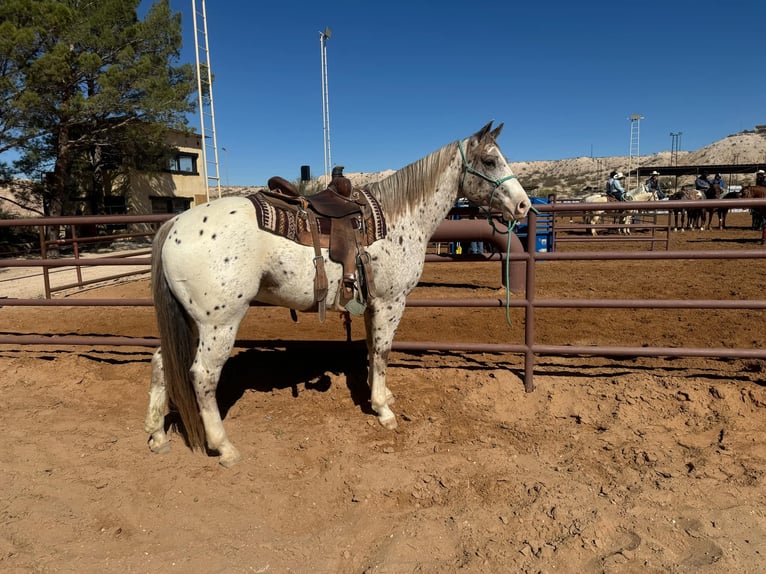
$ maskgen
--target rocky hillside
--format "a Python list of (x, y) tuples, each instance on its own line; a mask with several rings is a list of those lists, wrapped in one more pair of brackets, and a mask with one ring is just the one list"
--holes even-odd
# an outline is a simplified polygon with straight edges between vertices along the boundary
[[(551, 192), (563, 197), (581, 197), (595, 190), (601, 190), (609, 172), (614, 169), (627, 172), (630, 158), (626, 156), (596, 158), (586, 157), (544, 161), (511, 162), (511, 167), (518, 176), (530, 195), (545, 197)], [(766, 125), (758, 129), (735, 134), (695, 151), (678, 151), (677, 165), (685, 165), (766, 163)], [(640, 166), (666, 166), (671, 164), (671, 151), (665, 151), (640, 157)], [(362, 186), (371, 181), (376, 181), (391, 174), (392, 170), (372, 173), (346, 173), (356, 186)], [(224, 189), (224, 195), (243, 195), (261, 188), (250, 186), (246, 187), (232, 187)], [(753, 175), (735, 175), (738, 184), (753, 184)], [(314, 188), (319, 189), (323, 184), (322, 177), (308, 184), (309, 192)], [(678, 186), (694, 182), (693, 178), (679, 177)], [(669, 179), (661, 181), (666, 189), (671, 189), (676, 181)]]
[[(601, 158), (583, 157), (550, 161), (512, 162), (511, 167), (518, 176), (530, 194), (544, 197), (549, 193), (554, 192), (562, 196), (578, 197), (587, 193), (592, 189), (601, 190), (609, 172), (614, 169), (627, 172), (630, 158), (626, 156)], [(757, 131), (748, 131), (732, 135), (695, 151), (678, 151), (677, 165), (686, 165), (766, 163), (766, 129), (761, 128)], [(671, 152), (667, 151), (640, 157), (640, 166), (666, 166), (671, 164)], [(740, 175), (737, 178), (739, 183), (749, 184), (753, 183), (754, 176)], [(686, 178), (680, 177), (677, 184), (682, 185), (694, 181), (691, 177)], [(665, 187), (671, 187), (672, 183), (668, 180)]]

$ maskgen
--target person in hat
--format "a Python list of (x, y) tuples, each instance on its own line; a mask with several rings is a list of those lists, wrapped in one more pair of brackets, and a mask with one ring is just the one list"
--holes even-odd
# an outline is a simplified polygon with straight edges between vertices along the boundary
[(666, 198), (666, 195), (663, 193), (659, 179), (659, 172), (653, 170), (649, 178), (645, 182), (646, 191), (656, 195), (657, 199), (662, 200)]
[(724, 182), (722, 177), (720, 173), (716, 173), (711, 183), (711, 187), (715, 189), (717, 196), (723, 195), (724, 190)]
[(710, 187), (710, 182), (708, 179), (708, 174), (706, 171), (702, 171), (698, 176), (695, 181), (695, 189), (702, 192), (706, 195)]
[(755, 185), (762, 186), (766, 186), (766, 173), (763, 169), (759, 169), (756, 173), (756, 181)]
[(620, 201), (625, 201), (625, 191), (620, 181), (625, 177), (620, 171), (612, 171), (606, 185), (606, 194)]

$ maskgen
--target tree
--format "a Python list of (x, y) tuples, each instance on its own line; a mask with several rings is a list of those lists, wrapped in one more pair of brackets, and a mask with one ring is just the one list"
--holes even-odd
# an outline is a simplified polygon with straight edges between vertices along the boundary
[(166, 129), (184, 129), (187, 114), (195, 109), (191, 94), (195, 89), (193, 66), (177, 64), (182, 41), (180, 14), (171, 13), (168, 0), (157, 0), (142, 21), (137, 16), (138, 0), (3, 0), (0, 10), (0, 134), (0, 153), (13, 147), (20, 155), (15, 168), (40, 182), (49, 215), (63, 215), (69, 195), (84, 193), (92, 200), (94, 213), (103, 210), (104, 172), (149, 163), (159, 164), (169, 151), (163, 142)]

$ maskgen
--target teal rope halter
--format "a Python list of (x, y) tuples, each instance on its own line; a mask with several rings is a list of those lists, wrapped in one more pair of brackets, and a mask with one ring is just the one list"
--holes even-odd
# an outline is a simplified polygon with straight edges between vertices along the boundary
[[(500, 231), (495, 227), (495, 223), (491, 216), (491, 206), (496, 191), (504, 182), (513, 179), (518, 179), (516, 175), (512, 174), (499, 179), (494, 179), (477, 170), (468, 162), (462, 145), (462, 141), (458, 140), (458, 146), (461, 156), (464, 170), (460, 185), (460, 189), (462, 190), (465, 179), (469, 173), (478, 177), (492, 184), (493, 187), (487, 207), (478, 206), (485, 213), (490, 224), (495, 232), (507, 234), (514, 230), (519, 223), (515, 220), (509, 223), (507, 231)], [(531, 209), (536, 213), (540, 213), (532, 206)]]
[[(460, 189), (462, 190), (465, 179), (469, 173), (478, 177), (492, 184), (493, 187), (487, 207), (479, 206), (482, 211), (484, 211), (492, 228), (495, 233), (505, 234), (508, 236), (506, 250), (506, 264), (505, 268), (506, 292), (505, 311), (507, 325), (512, 326), (510, 315), (510, 281), (509, 277), (511, 242), (511, 235), (517, 226), (519, 221), (514, 220), (509, 223), (505, 231), (499, 230), (496, 226), (491, 214), (491, 207), (495, 192), (504, 182), (513, 179), (517, 179), (517, 176), (512, 174), (499, 179), (494, 179), (479, 171), (474, 168), (467, 161), (461, 140), (457, 141), (461, 156), (464, 170), (460, 185)], [(532, 205), (530, 209), (539, 215), (539, 211)]]

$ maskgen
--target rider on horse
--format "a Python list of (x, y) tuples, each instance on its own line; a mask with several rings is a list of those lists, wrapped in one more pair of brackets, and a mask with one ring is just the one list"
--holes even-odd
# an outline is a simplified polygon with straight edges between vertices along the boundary
[(666, 195), (663, 193), (659, 179), (659, 172), (653, 170), (649, 178), (645, 182), (646, 191), (651, 193), (656, 196), (657, 199), (661, 200), (666, 198)]
[(625, 191), (620, 182), (620, 180), (624, 178), (623, 172), (612, 171), (606, 184), (606, 195), (620, 201), (625, 201)]

